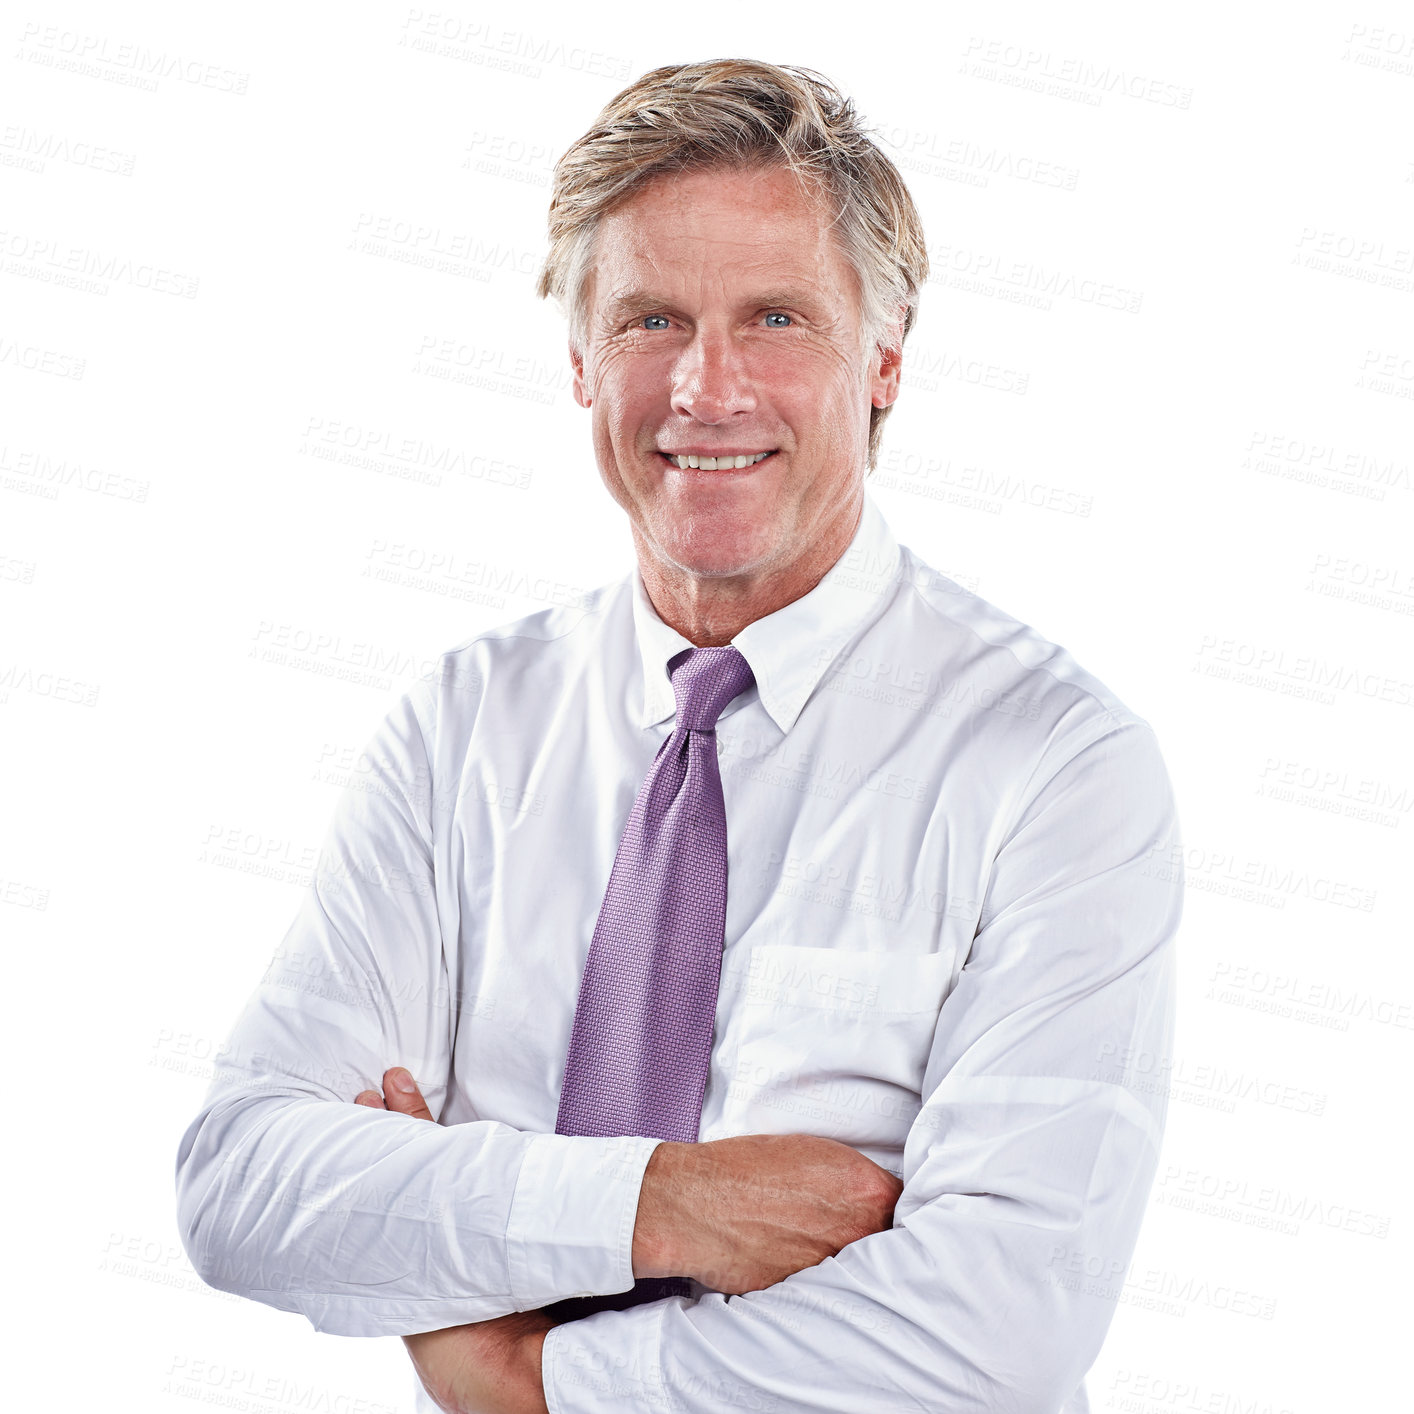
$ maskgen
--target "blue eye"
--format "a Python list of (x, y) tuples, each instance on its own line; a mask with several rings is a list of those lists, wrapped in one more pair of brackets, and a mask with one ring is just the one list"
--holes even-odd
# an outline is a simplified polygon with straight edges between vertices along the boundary
[(666, 327), (668, 323), (666, 316), (656, 315), (649, 315), (644, 317), (645, 324), (649, 321), (654, 320), (661, 321), (658, 325), (652, 326), (658, 328)]
[(778, 328), (785, 327), (792, 322), (790, 315), (779, 312), (772, 312), (765, 316), (767, 320), (784, 320), (786, 324), (776, 324), (769, 326)]

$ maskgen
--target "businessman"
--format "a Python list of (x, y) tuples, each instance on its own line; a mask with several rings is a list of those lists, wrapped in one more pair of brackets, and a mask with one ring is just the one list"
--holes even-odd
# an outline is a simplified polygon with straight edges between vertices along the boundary
[(1058, 645), (939, 573), (896, 537), (867, 489), (928, 265), (919, 217), (900, 177), (839, 92), (813, 72), (741, 59), (657, 68), (616, 97), (556, 165), (542, 293), (565, 310), (575, 400), (588, 411), (593, 460), (631, 529), (637, 566), (575, 607), (556, 606), (467, 639), (403, 695), (368, 742), (363, 787), (343, 792), (303, 905), (236, 1026), (176, 1159), (179, 1229), (194, 1266), (210, 1284), (304, 1315), (321, 1332), (404, 1337), (429, 1407), (497, 1414), (747, 1410), (1078, 1414), (1138, 1236), (1163, 1135), (1173, 1022), (1173, 950), (1184, 893), (1176, 806), (1153, 729)]

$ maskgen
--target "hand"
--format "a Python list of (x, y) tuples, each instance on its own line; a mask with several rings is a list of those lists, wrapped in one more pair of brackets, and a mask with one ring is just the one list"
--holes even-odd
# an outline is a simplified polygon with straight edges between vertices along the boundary
[(383, 1080), (384, 1093), (380, 1094), (377, 1090), (365, 1090), (355, 1097), (355, 1102), (372, 1108), (390, 1110), (417, 1118), (432, 1121), (433, 1117), (410, 1073), (404, 1067), (394, 1067), (384, 1072)]
[(422, 1384), (438, 1408), (449, 1414), (548, 1414), (541, 1373), (542, 1349), (546, 1332), (557, 1323), (542, 1311), (530, 1311), (402, 1337)]
[[(529, 1311), (402, 1337), (421, 1382), (438, 1408), (449, 1414), (548, 1414), (541, 1374), (542, 1349), (546, 1333), (557, 1321), (542, 1311)], [(397, 1066), (384, 1073), (384, 1095), (372, 1090), (361, 1092), (355, 1102), (371, 1108), (385, 1109), (430, 1121), (434, 1120), (409, 1072)]]
[(728, 1295), (762, 1289), (838, 1253), (848, 1243), (891, 1226), (895, 1204), (904, 1187), (898, 1178), (848, 1145), (824, 1137), (799, 1134), (746, 1135), (699, 1143), (662, 1142), (652, 1153), (644, 1175), (634, 1236), (634, 1276), (686, 1275)]

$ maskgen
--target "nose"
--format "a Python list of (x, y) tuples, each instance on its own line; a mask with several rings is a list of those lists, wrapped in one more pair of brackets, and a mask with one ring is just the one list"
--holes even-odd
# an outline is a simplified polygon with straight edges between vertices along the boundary
[(699, 327), (674, 367), (671, 403), (673, 410), (710, 425), (725, 421), (736, 413), (753, 411), (757, 404), (753, 381), (745, 354), (729, 333), (709, 330)]

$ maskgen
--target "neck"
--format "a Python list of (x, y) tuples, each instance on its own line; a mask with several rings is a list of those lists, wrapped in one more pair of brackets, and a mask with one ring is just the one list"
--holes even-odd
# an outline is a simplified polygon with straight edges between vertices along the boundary
[(776, 611), (809, 593), (838, 560), (852, 540), (863, 512), (862, 500), (853, 518), (843, 521), (841, 529), (812, 546), (808, 553), (787, 566), (738, 575), (700, 576), (658, 557), (634, 525), (632, 529), (643, 586), (658, 616), (696, 647), (725, 646), (749, 624)]

